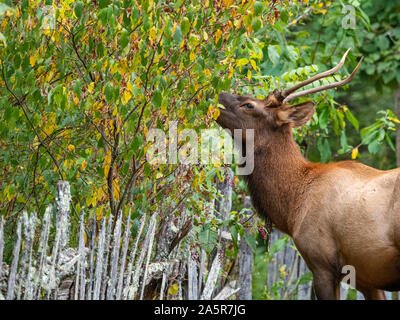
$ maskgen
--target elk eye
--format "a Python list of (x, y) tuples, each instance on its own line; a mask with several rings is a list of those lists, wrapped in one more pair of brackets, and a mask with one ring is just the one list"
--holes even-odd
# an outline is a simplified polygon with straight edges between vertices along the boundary
[(252, 109), (255, 107), (250, 103), (248, 103), (241, 106), (244, 107), (248, 109)]

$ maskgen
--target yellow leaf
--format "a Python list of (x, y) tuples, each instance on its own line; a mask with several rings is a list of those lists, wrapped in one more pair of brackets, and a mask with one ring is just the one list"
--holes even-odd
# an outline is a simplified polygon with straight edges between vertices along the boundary
[(208, 115), (212, 114), (214, 110), (214, 106), (212, 105), (210, 105), (208, 109), (207, 114)]
[(97, 203), (97, 194), (98, 193), (94, 192), (93, 193), (89, 195), (86, 199), (86, 203), (88, 207), (91, 205), (94, 207)]
[(217, 44), (219, 40), (221, 37), (222, 33), (221, 29), (219, 29), (216, 31), (215, 38), (215, 43)]
[(108, 178), (108, 174), (110, 169), (111, 161), (111, 152), (110, 148), (107, 152), (107, 153), (105, 157), (104, 166), (103, 164), (104, 168), (104, 173), (106, 178)]
[(132, 97), (132, 93), (128, 90), (125, 90), (122, 98), (122, 102), (125, 104), (127, 104), (131, 98)]
[(101, 220), (101, 219), (103, 215), (103, 207), (101, 206), (97, 208), (96, 209), (96, 218), (97, 220)]
[(84, 171), (86, 167), (87, 163), (87, 162), (85, 159), (82, 163), (81, 168), (82, 171)]
[(196, 56), (194, 51), (193, 50), (190, 54), (190, 61), (193, 61), (195, 59), (195, 55)]
[(127, 90), (129, 90), (132, 94), (133, 92), (133, 87), (131, 82), (128, 82), (127, 85)]
[(399, 119), (396, 117), (392, 118), (394, 117), (388, 117), (388, 120), (395, 121), (393, 122), (400, 123)]
[(252, 74), (250, 70), (250, 68), (247, 73), (247, 77), (250, 81), (252, 77)]
[(154, 43), (155, 38), (156, 40), (157, 32), (155, 26), (154, 26), (150, 29), (149, 36), (152, 42), (153, 41)]
[(178, 284), (176, 283), (172, 285), (171, 285), (168, 290), (168, 293), (171, 295), (176, 295), (178, 292)]
[(237, 66), (240, 67), (244, 66), (245, 65), (249, 62), (249, 60), (245, 58), (243, 58), (238, 60), (237, 61)]
[(88, 90), (89, 93), (92, 93), (93, 91), (94, 86), (94, 82), (91, 82), (88, 86), (87, 90)]
[(75, 150), (75, 146), (71, 144), (69, 144), (68, 147), (67, 147), (70, 152), (74, 151)]
[(164, 53), (164, 50), (162, 49), (161, 53), (156, 56), (154, 60), (154, 64), (158, 63), (161, 57), (163, 57)]
[(230, 67), (229, 70), (228, 78), (230, 78), (228, 79), (232, 78), (234, 72), (234, 68), (232, 67)]
[(250, 63), (254, 70), (257, 71), (258, 71), (258, 68), (255, 61), (252, 59), (250, 59)]
[(30, 63), (32, 67), (34, 67), (36, 63), (37, 57), (35, 56), (30, 56)]
[(358, 147), (354, 148), (352, 151), (352, 156), (351, 154), (352, 159), (356, 159), (356, 158), (358, 154)]
[(118, 179), (115, 179), (113, 182), (113, 194), (114, 200), (119, 200), (120, 196), (120, 188), (118, 183)]
[(119, 68), (118, 64), (113, 64), (112, 66), (111, 64), (110, 70), (111, 74), (114, 74), (118, 72)]
[(235, 29), (239, 29), (241, 26), (241, 21), (239, 18), (238, 20), (234, 20), (234, 26), (237, 28)]
[(44, 130), (45, 134), (48, 135), (52, 133), (56, 127), (56, 115), (53, 111), (46, 116), (46, 118)]
[(104, 189), (107, 189), (107, 187), (105, 186), (101, 187), (97, 190), (97, 202), (100, 202), (107, 199), (107, 195), (105, 194)]
[[(156, 177), (156, 179), (162, 178), (164, 176), (162, 172), (157, 172)], [(180, 151), (180, 153), (182, 156), (186, 156), (186, 149), (185, 151), (184, 149)]]
[(210, 70), (206, 68), (205, 70), (204, 68), (204, 71), (205, 75), (209, 77), (211, 74)]
[(217, 120), (217, 119), (220, 115), (220, 110), (217, 108), (216, 108), (213, 113), (213, 119), (216, 120)]
[(3, 193), (9, 202), (10, 200), (11, 202), (12, 196), (10, 192), (10, 185), (8, 185), (3, 192)]
[(279, 268), (281, 275), (285, 277), (289, 275), (287, 274), (286, 269), (286, 265), (283, 265)]

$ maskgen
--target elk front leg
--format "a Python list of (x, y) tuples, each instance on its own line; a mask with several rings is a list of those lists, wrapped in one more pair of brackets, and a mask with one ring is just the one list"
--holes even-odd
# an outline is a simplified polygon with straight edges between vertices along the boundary
[(313, 271), (314, 281), (314, 288), (316, 296), (320, 300), (340, 300), (340, 289), (339, 285), (340, 283), (338, 279), (331, 272), (323, 270), (319, 270), (317, 271)]

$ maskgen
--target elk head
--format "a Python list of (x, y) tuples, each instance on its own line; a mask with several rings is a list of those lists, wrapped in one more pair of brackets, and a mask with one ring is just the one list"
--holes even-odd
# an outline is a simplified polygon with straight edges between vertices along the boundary
[(295, 91), (315, 81), (333, 74), (341, 68), (350, 49), (348, 49), (340, 61), (334, 68), (318, 74), (290, 88), (282, 90), (275, 90), (264, 99), (258, 99), (246, 96), (230, 94), (222, 92), (219, 96), (219, 102), (226, 108), (220, 110), (220, 115), (217, 120), (218, 124), (225, 129), (229, 129), (231, 132), (235, 129), (254, 129), (256, 137), (266, 131), (275, 131), (281, 128), (290, 128), (304, 125), (312, 116), (314, 112), (314, 102), (308, 101), (300, 104), (292, 105), (286, 104), (296, 98), (325, 90), (342, 86), (350, 82), (358, 70), (363, 58), (361, 58), (358, 64), (349, 77), (341, 81), (297, 92)]

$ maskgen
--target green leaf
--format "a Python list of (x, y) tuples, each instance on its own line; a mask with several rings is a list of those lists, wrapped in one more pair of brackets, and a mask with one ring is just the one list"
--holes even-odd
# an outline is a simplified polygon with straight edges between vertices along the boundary
[(259, 16), (262, 13), (263, 9), (264, 6), (262, 2), (258, 1), (256, 1), (254, 5), (254, 11), (253, 11), (255, 16)]
[(350, 287), (348, 290), (348, 294), (347, 295), (346, 300), (357, 300), (357, 290), (353, 288)]
[(380, 122), (378, 122), (361, 130), (360, 133), (362, 140), (362, 144), (368, 145), (366, 144), (368, 144), (374, 139), (382, 125)]
[(118, 43), (120, 47), (120, 51), (121, 51), (126, 47), (129, 42), (129, 33), (125, 28), (121, 33)]
[(83, 83), (81, 79), (77, 79), (79, 80), (76, 80), (73, 86), (73, 91), (79, 98), (82, 93), (82, 91)]
[(301, 275), (301, 276), (298, 280), (298, 285), (304, 285), (309, 283), (312, 282), (313, 278), (313, 276), (312, 272), (308, 272)]
[(232, 236), (232, 241), (236, 251), (237, 249), (238, 251), (238, 231), (236, 227), (237, 226), (230, 226), (230, 228), (229, 229)]
[(331, 153), (330, 144), (328, 139), (324, 139), (323, 143), (322, 140), (323, 139), (318, 139), (317, 146), (321, 156), (321, 162), (325, 163), (329, 161), (331, 158)]
[(246, 233), (245, 236), (246, 243), (249, 245), (253, 252), (254, 254), (256, 251), (257, 245), (257, 241), (255, 237), (250, 233)]
[(319, 115), (319, 124), (320, 128), (324, 130), (327, 126), (329, 122), (330, 110), (328, 105), (327, 107), (325, 107)]
[(137, 134), (134, 139), (133, 142), (133, 150), (136, 152), (142, 145), (143, 147), (143, 136), (141, 134)]
[(385, 36), (387, 35), (382, 35), (378, 36), (377, 40), (376, 40), (379, 47), (382, 51), (387, 50), (390, 44), (390, 43), (387, 37)]
[(218, 234), (215, 230), (211, 228), (211, 224), (209, 223), (205, 223), (202, 227), (202, 228), (198, 234), (198, 239), (202, 247), (209, 253), (214, 247), (216, 243), (218, 238)]
[(387, 84), (388, 83), (396, 77), (396, 74), (394, 70), (392, 70), (388, 72), (384, 72), (382, 75), (382, 77), (384, 84)]
[(110, 0), (99, 0), (99, 9), (102, 9), (106, 7), (110, 4)]
[(186, 17), (184, 17), (181, 24), (181, 30), (183, 34), (183, 35), (187, 35), (190, 30), (190, 23), (188, 18)]
[(4, 46), (6, 46), (6, 39), (4, 35), (0, 32), (0, 41), (3, 42)]
[(255, 18), (253, 21), (252, 26), (253, 31), (256, 32), (261, 28), (262, 23), (260, 19), (259, 18)]
[(385, 135), (385, 131), (382, 129), (377, 132), (376, 137), (372, 142), (368, 144), (368, 149), (371, 154), (375, 154), (380, 150), (382, 143), (383, 138), (384, 140)]
[(83, 3), (81, 1), (77, 1), (79, 2), (76, 2), (74, 8), (74, 12), (78, 19), (80, 19), (82, 17), (83, 13)]
[(298, 49), (293, 47), (294, 46), (287, 46), (288, 54), (289, 57), (291, 61), (295, 62), (299, 57), (299, 53)]
[(279, 46), (275, 45), (272, 45), (268, 46), (268, 54), (269, 58), (274, 65), (278, 63), (280, 59), (280, 50)]
[(358, 132), (359, 129), (359, 123), (358, 121), (347, 107), (345, 113), (347, 119), (353, 126)]
[(343, 152), (347, 152), (351, 150), (353, 148), (347, 144), (347, 139), (345, 131), (343, 130), (341, 134), (340, 143), (343, 150)]
[(159, 107), (161, 106), (162, 98), (162, 94), (160, 90), (158, 89), (156, 89), (153, 94), (151, 100), (153, 105), (157, 107)]
[(269, 255), (272, 255), (278, 252), (283, 250), (286, 246), (290, 239), (287, 235), (283, 236), (272, 244), (271, 244), (270, 248), (268, 252)]
[(391, 140), (391, 139), (387, 133), (385, 133), (385, 138), (388, 144), (393, 151), (396, 152), (396, 149), (392, 141)]
[(179, 46), (183, 38), (183, 36), (181, 28), (178, 25), (175, 30), (175, 32), (173, 36), (173, 40), (175, 44), (175, 45)]

